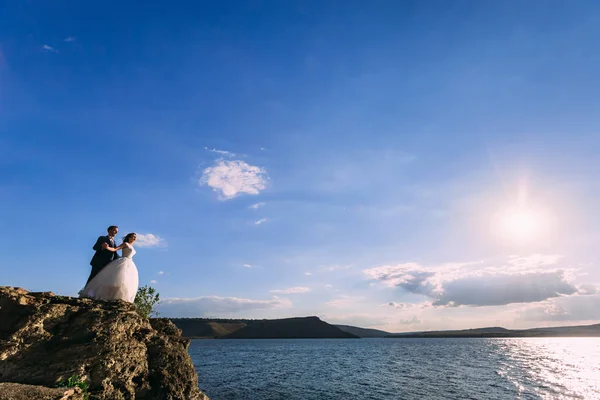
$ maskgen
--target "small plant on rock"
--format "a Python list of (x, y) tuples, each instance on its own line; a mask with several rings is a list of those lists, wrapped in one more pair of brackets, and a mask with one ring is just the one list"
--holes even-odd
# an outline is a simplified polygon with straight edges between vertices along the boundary
[(158, 317), (159, 313), (155, 310), (155, 306), (160, 303), (160, 297), (158, 293), (155, 288), (146, 285), (138, 289), (134, 302), (137, 308), (137, 312), (141, 315), (149, 319), (151, 316)]
[(85, 400), (89, 398), (88, 391), (89, 385), (85, 382), (85, 378), (83, 378), (78, 375), (73, 375), (66, 380), (60, 379), (57, 383), (57, 387), (62, 387), (71, 388), (76, 387), (80, 388), (83, 394)]

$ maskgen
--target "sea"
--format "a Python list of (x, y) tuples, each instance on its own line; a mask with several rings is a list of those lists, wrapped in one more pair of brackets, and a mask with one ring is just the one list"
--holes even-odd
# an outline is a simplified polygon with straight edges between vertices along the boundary
[(189, 351), (198, 374), (200, 388), (213, 400), (261, 400), (358, 399), (363, 400), (412, 399), (482, 399), (489, 400), (538, 399), (581, 399), (600, 400), (600, 338), (481, 338), (407, 339), (364, 338), (360, 339), (240, 339), (192, 340)]

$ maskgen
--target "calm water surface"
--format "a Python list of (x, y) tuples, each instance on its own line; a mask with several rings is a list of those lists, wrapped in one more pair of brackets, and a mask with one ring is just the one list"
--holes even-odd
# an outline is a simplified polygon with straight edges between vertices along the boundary
[(193, 340), (189, 350), (198, 373), (200, 386), (212, 400), (313, 399), (490, 399), (600, 399), (600, 338), (562, 338), (538, 339), (365, 339), (269, 340)]

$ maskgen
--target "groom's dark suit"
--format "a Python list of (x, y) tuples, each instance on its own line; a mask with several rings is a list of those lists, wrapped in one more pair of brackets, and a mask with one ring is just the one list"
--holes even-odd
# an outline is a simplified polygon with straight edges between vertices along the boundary
[(119, 258), (118, 252), (112, 252), (108, 250), (102, 248), (103, 244), (106, 243), (111, 247), (116, 247), (113, 239), (112, 241), (109, 236), (100, 236), (97, 241), (93, 247), (95, 253), (90, 263), (92, 267), (91, 272), (86, 284), (91, 280), (109, 263), (115, 259)]

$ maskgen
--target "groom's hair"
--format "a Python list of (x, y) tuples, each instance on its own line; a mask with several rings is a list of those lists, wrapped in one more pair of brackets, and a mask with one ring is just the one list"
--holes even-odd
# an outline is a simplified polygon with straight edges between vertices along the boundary
[(112, 225), (108, 227), (107, 230), (108, 231), (110, 231), (116, 228), (118, 228), (118, 226), (112, 226)]

